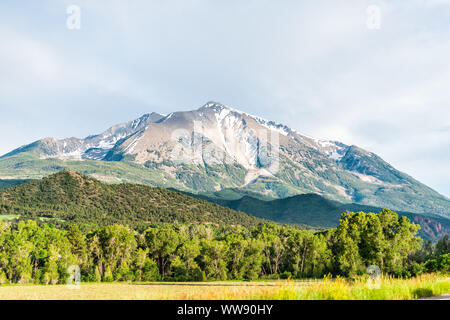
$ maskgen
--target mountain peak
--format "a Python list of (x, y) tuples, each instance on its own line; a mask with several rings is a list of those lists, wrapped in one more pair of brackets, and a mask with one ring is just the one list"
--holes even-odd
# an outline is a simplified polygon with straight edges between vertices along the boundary
[(211, 109), (217, 112), (219, 112), (223, 110), (223, 109), (236, 111), (234, 109), (219, 102), (214, 101), (210, 101), (208, 102), (200, 108), (199, 109), (199, 110), (206, 109)]
[(76, 171), (68, 169), (64, 169), (62, 170), (57, 172), (53, 174), (48, 176), (47, 178), (57, 178), (55, 179), (62, 178), (76, 179), (78, 180), (82, 179), (83, 180), (90, 180), (92, 179)]
[[(233, 188), (259, 193), (276, 198), (311, 192), (321, 194), (333, 200), (344, 202), (354, 201), (366, 205), (389, 207), (397, 210), (447, 214), (450, 207), (449, 200), (397, 170), (373, 153), (332, 140), (317, 139), (301, 134), (285, 125), (240, 111), (216, 101), (209, 101), (197, 110), (176, 112), (165, 115), (150, 112), (137, 119), (116, 125), (99, 134), (83, 139), (70, 138), (58, 140), (52, 138), (41, 140), (19, 148), (0, 158), (2, 174), (18, 178), (42, 176), (63, 168), (77, 169), (109, 182), (129, 181), (204, 192)], [(65, 171), (47, 182), (61, 182), (64, 186), (97, 184), (71, 171)], [(201, 122), (201, 132), (196, 131)], [(272, 166), (276, 162), (280, 166)]]
[(219, 102), (215, 101), (210, 101), (206, 103), (203, 107), (209, 108), (210, 107), (217, 107), (228, 108), (225, 105)]
[(85, 177), (85, 176), (81, 174), (76, 171), (68, 169), (64, 169), (54, 174), (53, 175), (53, 176), (57, 176), (60, 175), (60, 176), (64, 175), (68, 175), (72, 177)]
[(69, 185), (75, 185), (80, 186), (91, 185), (95, 184), (96, 180), (92, 178), (73, 170), (67, 169), (62, 170), (43, 178), (45, 181), (50, 182), (50, 184)]

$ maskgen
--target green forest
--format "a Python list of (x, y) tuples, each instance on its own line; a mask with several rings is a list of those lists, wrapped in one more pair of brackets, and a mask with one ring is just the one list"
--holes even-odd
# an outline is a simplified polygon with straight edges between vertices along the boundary
[(22, 220), (30, 220), (44, 221), (64, 229), (73, 224), (77, 224), (82, 231), (91, 231), (101, 226), (116, 224), (127, 225), (142, 232), (151, 224), (176, 222), (185, 223), (201, 223), (252, 226), (265, 222), (265, 220), (203, 200), (190, 197), (181, 193), (158, 187), (152, 187), (134, 184), (106, 184), (73, 171), (65, 170), (39, 180), (30, 182), (4, 190), (0, 190), (0, 216), (18, 217)]
[(108, 225), (93, 231), (84, 232), (74, 223), (66, 229), (60, 229), (51, 224), (37, 222), (32, 220), (15, 223), (0, 222), (0, 283), (31, 283), (54, 284), (67, 282), (69, 266), (80, 266), (82, 282), (140, 281), (185, 281), (319, 278), (329, 274), (350, 277), (365, 274), (368, 266), (377, 265), (384, 274), (400, 277), (409, 277), (425, 272), (450, 272), (450, 242), (447, 236), (434, 245), (430, 242), (423, 243), (416, 234), (420, 226), (411, 223), (406, 217), (399, 218), (395, 212), (386, 209), (378, 213), (343, 213), (337, 228), (324, 231), (311, 231), (275, 224), (264, 223), (251, 227), (207, 224), (164, 223), (152, 224), (143, 233), (122, 225)]

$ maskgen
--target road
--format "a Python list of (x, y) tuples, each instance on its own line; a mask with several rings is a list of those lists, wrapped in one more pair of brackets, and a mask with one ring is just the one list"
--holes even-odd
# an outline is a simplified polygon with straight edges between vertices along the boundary
[(423, 298), (420, 300), (450, 300), (450, 294), (445, 294), (445, 295), (429, 297), (427, 298)]

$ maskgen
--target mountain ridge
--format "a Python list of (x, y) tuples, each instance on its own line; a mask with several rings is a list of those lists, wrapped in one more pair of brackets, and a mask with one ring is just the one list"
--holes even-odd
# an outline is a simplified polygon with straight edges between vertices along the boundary
[[(251, 196), (244, 194), (241, 198), (232, 200), (205, 195), (186, 194), (209, 201), (235, 210), (244, 212), (262, 218), (280, 223), (295, 224), (309, 227), (310, 228), (334, 228), (338, 225), (341, 214), (347, 212), (372, 212), (376, 213), (381, 212), (382, 208), (358, 205), (353, 203), (345, 204), (330, 200), (316, 194), (307, 194), (297, 195), (282, 199), (257, 199)], [(423, 239), (436, 241), (440, 239), (444, 236), (450, 234), (450, 219), (442, 217), (406, 212), (397, 211), (397, 215), (409, 217), (410, 221), (422, 225), (419, 234)]]
[(282, 198), (298, 194), (315, 193), (340, 202), (390, 208), (398, 210), (450, 216), (450, 202), (447, 198), (404, 173), (397, 170), (377, 155), (353, 145), (348, 145), (338, 141), (316, 139), (300, 133), (284, 125), (243, 112), (216, 102), (209, 102), (200, 108), (190, 111), (172, 112), (167, 115), (148, 113), (137, 119), (114, 126), (102, 133), (82, 139), (72, 138), (58, 140), (50, 138), (40, 140), (14, 150), (0, 158), (0, 175), (22, 179), (39, 178), (65, 168), (72, 169), (108, 182), (123, 182), (140, 183), (178, 189), (195, 193), (208, 192), (234, 188), (277, 198)]
[[(115, 223), (130, 224), (137, 228), (144, 229), (149, 223), (185, 221), (220, 224), (242, 222), (245, 226), (272, 221), (276, 223), (295, 225), (308, 229), (322, 229), (335, 228), (338, 224), (341, 214), (345, 212), (380, 212), (382, 208), (371, 207), (354, 204), (344, 204), (328, 199), (316, 194), (303, 194), (281, 199), (264, 198), (260, 195), (236, 190), (225, 190), (209, 194), (193, 194), (174, 189), (166, 191), (160, 188), (125, 184), (108, 185), (70, 170), (64, 170), (40, 180), (28, 181), (24, 180), (0, 181), (0, 189), (6, 188), (10, 190), (0, 191), (0, 220), (2, 215), (9, 220), (19, 217), (23, 219), (30, 218), (66, 226), (74, 221), (88, 229), (91, 225)], [(423, 239), (435, 241), (450, 233), (450, 219), (407, 212), (396, 212), (401, 216), (406, 216), (413, 222), (422, 225), (419, 234)], [(200, 216), (185, 207), (187, 203), (195, 203), (194, 198), (213, 203), (216, 207), (200, 206)], [(159, 205), (146, 205), (145, 214), (142, 214), (140, 205), (124, 205), (124, 199), (129, 199), (125, 203), (146, 201), (151, 203), (155, 198), (155, 194)], [(163, 203), (168, 201), (174, 203), (171, 213)], [(185, 194), (186, 198), (180, 198), (175, 194)], [(107, 194), (107, 204), (101, 199)], [(130, 209), (118, 211), (116, 207)], [(212, 218), (208, 212), (216, 212)], [(139, 200), (134, 196), (139, 193)], [(131, 214), (126, 212), (136, 212)]]

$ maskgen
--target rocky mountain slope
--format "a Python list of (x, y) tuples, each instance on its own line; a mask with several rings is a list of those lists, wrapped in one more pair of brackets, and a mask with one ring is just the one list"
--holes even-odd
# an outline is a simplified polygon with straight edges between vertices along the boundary
[(65, 168), (70, 168), (108, 182), (134, 182), (169, 187), (192, 192), (212, 192), (233, 187), (246, 192), (253, 192), (276, 198), (281, 198), (299, 194), (314, 193), (345, 203), (355, 202), (359, 204), (414, 212), (450, 215), (450, 201), (435, 191), (394, 168), (372, 152), (336, 141), (313, 139), (281, 124), (259, 118), (215, 102), (210, 102), (197, 110), (171, 113), (167, 115), (152, 113), (135, 120), (115, 126), (100, 134), (82, 139), (72, 138), (60, 140), (47, 138), (17, 149), (0, 158), (0, 177), (28, 179), (41, 177)]

